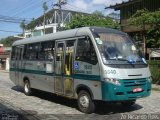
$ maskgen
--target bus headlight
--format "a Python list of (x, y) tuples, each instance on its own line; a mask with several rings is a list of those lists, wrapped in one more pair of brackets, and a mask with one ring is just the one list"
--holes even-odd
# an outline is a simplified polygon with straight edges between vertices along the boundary
[(153, 79), (152, 80), (152, 76), (151, 75), (148, 79), (148, 82), (151, 83)]
[(118, 79), (108, 78), (104, 78), (105, 81), (112, 84), (119, 86), (121, 85), (119, 80)]

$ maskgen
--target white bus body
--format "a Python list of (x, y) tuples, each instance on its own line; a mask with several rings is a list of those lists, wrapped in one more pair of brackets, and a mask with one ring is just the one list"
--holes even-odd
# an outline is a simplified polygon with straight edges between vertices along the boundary
[(29, 38), (22, 40), (17, 41), (13, 43), (12, 49), (10, 65), (10, 78), (16, 85), (24, 87), (24, 91), (26, 95), (30, 95), (31, 91), (31, 88), (37, 89), (53, 93), (64, 96), (73, 98), (78, 99), (78, 104), (79, 108), (82, 112), (89, 113), (93, 112), (95, 108), (94, 100), (111, 101), (117, 101), (121, 102), (126, 105), (132, 105), (137, 98), (145, 97), (150, 95), (151, 87), (151, 75), (147, 64), (145, 60), (138, 50), (135, 46), (134, 42), (129, 38), (127, 34), (119, 31), (107, 28), (91, 27), (83, 27), (85, 28), (80, 28), (56, 33), (38, 37)]

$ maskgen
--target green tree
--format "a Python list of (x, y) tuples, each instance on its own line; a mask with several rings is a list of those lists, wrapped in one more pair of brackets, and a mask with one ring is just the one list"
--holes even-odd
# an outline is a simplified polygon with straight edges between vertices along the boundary
[(133, 25), (138, 27), (142, 29), (143, 38), (144, 46), (144, 54), (146, 54), (146, 48), (149, 47), (158, 47), (159, 49), (160, 45), (160, 11), (151, 12), (145, 9), (143, 10), (138, 10), (129, 20), (130, 25)]
[(100, 11), (97, 10), (92, 13), (92, 14), (98, 17), (104, 17), (104, 14)]
[(71, 22), (66, 25), (66, 29), (72, 29), (80, 27), (91, 26), (105, 27), (114, 28), (119, 28), (119, 23), (116, 23), (118, 22), (112, 20), (111, 18), (105, 17), (100, 17), (96, 15), (92, 14), (94, 15), (85, 15), (77, 14), (79, 15), (75, 15), (72, 20)]
[(0, 39), (0, 44), (2, 44), (6, 47), (11, 47), (14, 41), (15, 42), (17, 40), (21, 39), (20, 38), (16, 38), (12, 36), (11, 36), (4, 38)]
[(27, 29), (30, 29), (32, 32), (36, 26), (36, 22), (34, 18), (33, 18), (29, 24), (27, 25)]

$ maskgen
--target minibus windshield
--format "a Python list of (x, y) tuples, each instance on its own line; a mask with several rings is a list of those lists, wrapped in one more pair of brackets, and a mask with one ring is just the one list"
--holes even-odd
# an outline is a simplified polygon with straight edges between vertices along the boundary
[(97, 44), (103, 60), (104, 64), (111, 64), (109, 63), (118, 64), (126, 64), (124, 63), (130, 64), (134, 64), (138, 63), (142, 64), (146, 64), (146, 62), (143, 57), (139, 49), (138, 49), (134, 43), (127, 34), (123, 34), (105, 33), (96, 33), (95, 38)]

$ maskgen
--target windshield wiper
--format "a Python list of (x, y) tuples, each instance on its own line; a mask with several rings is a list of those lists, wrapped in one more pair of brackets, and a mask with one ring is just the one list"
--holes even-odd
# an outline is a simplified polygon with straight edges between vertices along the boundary
[(127, 59), (123, 58), (114, 58), (112, 59), (112, 57), (110, 60), (116, 60), (125, 61), (129, 61)]

